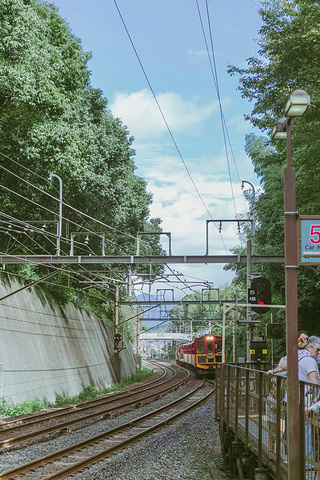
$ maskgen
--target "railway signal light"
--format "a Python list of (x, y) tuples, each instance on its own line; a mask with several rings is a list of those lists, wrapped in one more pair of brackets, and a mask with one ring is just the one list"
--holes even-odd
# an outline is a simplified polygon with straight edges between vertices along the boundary
[[(271, 304), (271, 285), (269, 280), (263, 277), (257, 277), (252, 280), (250, 289), (249, 290), (248, 301), (253, 305), (260, 305)], [(257, 307), (251, 306), (252, 310), (257, 313), (263, 314), (269, 311), (270, 307)]]
[(122, 340), (122, 335), (120, 333), (116, 333), (114, 336), (114, 348), (118, 350), (119, 344)]

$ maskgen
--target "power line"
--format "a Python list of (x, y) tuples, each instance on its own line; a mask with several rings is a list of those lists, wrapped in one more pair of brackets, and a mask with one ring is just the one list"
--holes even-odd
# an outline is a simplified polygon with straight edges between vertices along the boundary
[(152, 86), (147, 74), (143, 66), (142, 62), (132, 39), (125, 22), (123, 17), (117, 4), (116, 0), (114, 0), (114, 3), (126, 32), (130, 42), (138, 61), (151, 92), (164, 122), (175, 147), (180, 158), (193, 185), (202, 203), (210, 218), (212, 217), (200, 193), (190, 172), (185, 161), (179, 148), (169, 125), (158, 100)]
[(222, 131), (224, 144), (228, 170), (230, 184), (235, 214), (236, 215), (237, 213), (233, 188), (229, 157), (227, 143), (227, 136), (230, 141), (227, 131), (225, 119), (222, 107), (222, 105), (219, 86), (217, 69), (215, 60), (213, 40), (208, 4), (206, 0), (206, 6), (207, 18), (211, 48), (212, 59), (211, 61), (210, 50), (208, 44), (200, 10), (198, 0), (196, 0), (196, 3), (200, 21), (205, 43), (209, 61), (214, 82), (217, 94), (218, 99)]

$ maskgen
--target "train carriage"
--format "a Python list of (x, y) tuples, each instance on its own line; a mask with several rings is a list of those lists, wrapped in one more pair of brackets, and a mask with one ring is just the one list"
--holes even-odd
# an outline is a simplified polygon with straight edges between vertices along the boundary
[(222, 355), (222, 336), (211, 334), (207, 334), (207, 335), (197, 338), (192, 343), (178, 345), (176, 359), (177, 364), (191, 368), (198, 373), (206, 374), (214, 372), (216, 363), (221, 363)]

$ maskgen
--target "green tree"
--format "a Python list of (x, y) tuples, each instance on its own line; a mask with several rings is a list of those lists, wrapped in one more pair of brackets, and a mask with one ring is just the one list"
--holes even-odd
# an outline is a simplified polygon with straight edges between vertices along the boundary
[[(318, 130), (320, 121), (319, 102), (319, 82), (320, 64), (318, 60), (320, 51), (320, 16), (319, 3), (311, 0), (268, 0), (261, 3), (260, 12), (262, 23), (257, 42), (259, 47), (259, 56), (248, 58), (248, 68), (229, 67), (229, 73), (239, 75), (239, 89), (243, 97), (253, 102), (252, 113), (247, 118), (252, 124), (268, 135), (268, 137), (249, 135), (246, 139), (246, 149), (253, 162), (255, 171), (260, 178), (262, 188), (254, 207), (258, 224), (255, 245), (255, 253), (284, 254), (283, 189), (283, 169), (286, 164), (286, 142), (270, 142), (269, 137), (270, 133), (277, 120), (282, 117), (285, 103), (292, 92), (297, 89), (306, 90), (311, 97), (311, 106), (303, 118), (294, 120), (293, 151), (293, 163), (296, 169), (297, 207), (300, 214), (319, 214), (320, 204), (317, 185), (320, 172), (320, 155)], [(299, 269), (298, 280), (299, 306), (299, 325), (312, 333), (319, 333), (318, 320), (320, 312), (319, 268), (309, 269), (305, 267)], [(272, 281), (273, 299), (280, 303), (284, 303), (284, 275), (283, 268), (275, 265), (264, 265), (264, 275)], [(276, 315), (283, 318), (283, 313), (277, 311)], [(240, 273), (239, 267), (232, 267)]]
[[(10, 217), (24, 221), (57, 220), (58, 205), (56, 201), (45, 192), (58, 199), (58, 185), (47, 180), (51, 172), (59, 175), (63, 181), (63, 201), (74, 208), (64, 205), (63, 214), (70, 224), (63, 222), (63, 238), (68, 237), (69, 232), (104, 232), (106, 236), (105, 254), (133, 254), (136, 249), (136, 232), (152, 231), (161, 232), (160, 219), (149, 219), (149, 210), (153, 196), (146, 190), (146, 182), (135, 174), (133, 138), (120, 120), (112, 115), (101, 90), (92, 88), (87, 64), (92, 54), (84, 52), (80, 41), (71, 31), (67, 23), (59, 16), (57, 8), (52, 4), (36, 0), (2, 0), (0, 4), (0, 132), (1, 179), (0, 200), (2, 207), (0, 238), (0, 250), (5, 253), (25, 254), (36, 253), (55, 254), (55, 238), (56, 225), (49, 224), (49, 234), (45, 237), (37, 231), (26, 230), (15, 222), (9, 224)], [(76, 239), (75, 248), (78, 254), (84, 255), (101, 253), (101, 237), (91, 235), (86, 244), (83, 236)], [(158, 235), (154, 235), (148, 242), (144, 252), (163, 254)], [(80, 288), (77, 278), (64, 274), (56, 278), (59, 285)], [(62, 254), (69, 254), (70, 244), (63, 239), (61, 245)], [(47, 271), (45, 267), (34, 267), (40, 277)], [(19, 267), (9, 267), (13, 271), (19, 271)], [(157, 266), (154, 270), (161, 271), (163, 266)], [(91, 308), (98, 309), (94, 302)]]

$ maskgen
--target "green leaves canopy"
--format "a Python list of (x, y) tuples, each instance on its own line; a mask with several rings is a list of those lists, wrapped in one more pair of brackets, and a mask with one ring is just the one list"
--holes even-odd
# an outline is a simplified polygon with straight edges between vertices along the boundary
[[(268, 137), (248, 136), (246, 140), (246, 149), (252, 160), (255, 170), (261, 181), (262, 191), (256, 204), (256, 215), (259, 223), (256, 238), (256, 253), (279, 254), (284, 253), (283, 226), (283, 169), (286, 164), (286, 144), (280, 141), (271, 143), (269, 136), (271, 130), (279, 118), (283, 117), (285, 103), (292, 92), (297, 89), (303, 89), (311, 96), (311, 106), (302, 119), (294, 119), (293, 148), (293, 163), (296, 169), (297, 207), (300, 214), (318, 215), (320, 211), (320, 203), (318, 182), (320, 175), (320, 138), (318, 133), (320, 124), (319, 98), (320, 90), (320, 13), (319, 2), (311, 0), (268, 0), (261, 3), (260, 12), (262, 23), (257, 42), (259, 46), (259, 57), (248, 58), (248, 68), (229, 67), (229, 73), (239, 75), (239, 89), (243, 97), (253, 102), (252, 113), (247, 118), (255, 126), (267, 133)], [(319, 333), (318, 321), (320, 310), (319, 269), (310, 270), (302, 267), (299, 271), (299, 323), (311, 333)], [(279, 271), (279, 267), (265, 265), (264, 273), (273, 283), (273, 290), (276, 302), (284, 303), (284, 273)]]
[[(92, 88), (87, 64), (92, 54), (83, 51), (80, 40), (72, 34), (68, 25), (59, 15), (55, 5), (35, 0), (1, 0), (0, 5), (0, 138), (1, 164), (1, 181), (0, 198), (3, 213), (22, 220), (45, 220), (57, 218), (52, 212), (58, 212), (57, 202), (36, 189), (34, 185), (56, 197), (58, 184), (47, 182), (50, 172), (59, 175), (63, 181), (63, 200), (77, 209), (113, 228), (108, 230), (64, 206), (64, 216), (78, 225), (70, 224), (69, 230), (78, 231), (83, 227), (96, 231), (106, 231), (107, 240), (106, 253), (134, 253), (136, 246), (133, 238), (140, 231), (161, 231), (159, 219), (149, 219), (149, 207), (153, 197), (146, 191), (146, 182), (135, 174), (133, 140), (124, 124), (109, 111), (101, 90)], [(15, 253), (55, 253), (54, 242), (38, 242), (24, 236), (23, 243)], [(10, 243), (5, 235), (0, 233), (0, 249), (4, 252), (10, 251)], [(156, 235), (150, 243), (149, 252), (163, 253)], [(70, 247), (64, 242), (61, 251), (68, 253)], [(101, 252), (101, 241), (98, 237), (97, 243)], [(67, 236), (64, 223), (63, 236)]]

